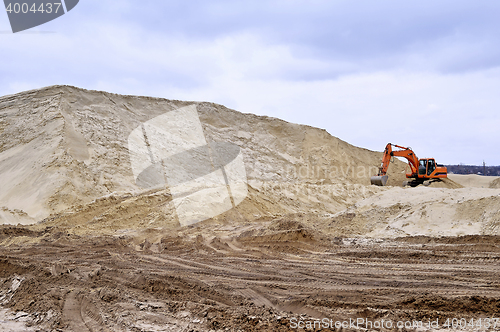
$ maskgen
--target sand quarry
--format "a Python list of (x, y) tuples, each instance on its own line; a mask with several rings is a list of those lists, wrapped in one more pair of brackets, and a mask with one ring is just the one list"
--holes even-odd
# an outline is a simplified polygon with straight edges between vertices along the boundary
[[(452, 175), (427, 187), (402, 187), (406, 164), (396, 159), (390, 166), (388, 187), (371, 186), (369, 178), (376, 173), (383, 153), (355, 147), (321, 129), (290, 123), (274, 118), (244, 114), (216, 104), (119, 95), (64, 86), (56, 86), (0, 97), (0, 331), (327, 331), (341, 328), (311, 323), (357, 320), (380, 322), (374, 326), (344, 326), (341, 330), (474, 331), (500, 331), (500, 298), (500, 179), (491, 177)], [(180, 109), (195, 110), (201, 124), (196, 129), (203, 143), (235, 146), (244, 166), (245, 186), (239, 202), (233, 188), (232, 207), (221, 213), (210, 201), (202, 210), (214, 216), (189, 226), (179, 211), (179, 189), (164, 184), (145, 186), (140, 183), (155, 180), (154, 167), (131, 156), (131, 147), (139, 150), (143, 141), (130, 139), (132, 131), (144, 128), (145, 148), (154, 157), (155, 150), (175, 149), (174, 139), (155, 139), (145, 124)], [(395, 327), (397, 322), (436, 322), (440, 325)], [(457, 325), (460, 318), (475, 324)], [(380, 325), (381, 320), (393, 322), (394, 326)], [(456, 318), (454, 326), (444, 325)]]

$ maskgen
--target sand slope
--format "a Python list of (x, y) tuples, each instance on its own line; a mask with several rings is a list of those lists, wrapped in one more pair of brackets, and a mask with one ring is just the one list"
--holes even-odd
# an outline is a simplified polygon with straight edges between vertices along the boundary
[(483, 176), (475, 174), (468, 175), (456, 174), (448, 174), (448, 178), (461, 185), (465, 187), (486, 188), (500, 188), (496, 186), (499, 182), (500, 177), (490, 176)]
[[(462, 188), (458, 189), (417, 187), (419, 188), (394, 188), (385, 190), (366, 199), (360, 200), (353, 206), (334, 216), (334, 220), (350, 224), (351, 235), (388, 238), (394, 237), (424, 235), (431, 236), (493, 235), (500, 235), (500, 189)], [(341, 228), (332, 223), (330, 231), (335, 234)], [(344, 232), (342, 236), (350, 236)]]
[(500, 188), (500, 178), (498, 178), (490, 182), (489, 187), (492, 188)]
[[(0, 181), (2, 188), (0, 195), (0, 223), (33, 223), (60, 212), (108, 195), (140, 194), (145, 191), (137, 185), (132, 174), (127, 139), (131, 131), (150, 119), (188, 105), (196, 105), (207, 141), (235, 143), (242, 149), (249, 185), (253, 188), (251, 196), (270, 195), (272, 203), (251, 207), (257, 209), (256, 215), (316, 210), (335, 212), (351, 204), (356, 197), (364, 197), (366, 190), (359, 186), (352, 190), (344, 186), (369, 184), (369, 177), (375, 173), (382, 153), (355, 147), (331, 135), (324, 130), (290, 123), (278, 119), (240, 113), (212, 103), (196, 103), (145, 97), (125, 96), (96, 91), (90, 91), (67, 86), (54, 86), (0, 98)], [(397, 160), (391, 167), (391, 181), (399, 183), (405, 165)], [(264, 198), (249, 198), (253, 203)]]

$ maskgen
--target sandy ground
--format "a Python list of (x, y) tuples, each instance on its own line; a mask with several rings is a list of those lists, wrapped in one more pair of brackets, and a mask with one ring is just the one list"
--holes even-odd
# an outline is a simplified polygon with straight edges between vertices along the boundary
[[(2, 229), (3, 236), (31, 238), (39, 244), (1, 247), (0, 276), (4, 305), (15, 311), (26, 312), (25, 322), (42, 331), (191, 331), (291, 331), (293, 322), (327, 318), (335, 322), (361, 318), (370, 320), (415, 321), (439, 320), (443, 325), (448, 318), (482, 319), (500, 316), (500, 285), (498, 281), (500, 250), (500, 238), (496, 236), (473, 236), (438, 238), (424, 237), (406, 237), (393, 240), (331, 237), (293, 220), (284, 219), (268, 222), (220, 226), (208, 223), (172, 232), (157, 244), (125, 238), (97, 237), (80, 237), (48, 229), (38, 234), (19, 227)], [(15, 291), (8, 293), (14, 283), (18, 284)]]
[[(347, 231), (357, 235), (382, 238), (420, 235), (431, 236), (494, 235), (500, 235), (500, 189), (478, 188), (462, 188), (456, 189), (420, 187), (414, 188), (391, 188), (360, 200), (350, 207), (334, 216)], [(344, 236), (349, 235), (345, 231), (339, 234)], [(334, 230), (339, 231), (340, 227)]]
[[(56, 86), (0, 98), (0, 307), (0, 331), (210, 331), (291, 331), (297, 323), (308, 324), (323, 322), (341, 323), (351, 320), (430, 323), (438, 320), (439, 325), (399, 328), (405, 331), (500, 331), (500, 322), (495, 327), (492, 319), (500, 317), (500, 286), (498, 279), (500, 252), (500, 179), (456, 176), (424, 186), (402, 188), (406, 165), (396, 159), (389, 167), (389, 187), (371, 186), (369, 180), (379, 165), (382, 153), (355, 147), (317, 128), (288, 123), (278, 119), (240, 113), (215, 104), (119, 95), (64, 86)], [(173, 188), (165, 186), (142, 188), (132, 164), (142, 164), (141, 158), (131, 158), (128, 142), (132, 131), (144, 134), (144, 149), (163, 151), (172, 147), (140, 128), (163, 114), (186, 107), (199, 116), (200, 126), (196, 129), (201, 142), (228, 142), (238, 147), (245, 166), (247, 196), (233, 208), (197, 224), (181, 228)], [(442, 324), (454, 318), (477, 322), (472, 326), (448, 328)], [(370, 329), (349, 324), (341, 330), (398, 330), (387, 327)], [(134, 148), (141, 148), (142, 141), (136, 138)], [(179, 123), (194, 123), (187, 117)]]

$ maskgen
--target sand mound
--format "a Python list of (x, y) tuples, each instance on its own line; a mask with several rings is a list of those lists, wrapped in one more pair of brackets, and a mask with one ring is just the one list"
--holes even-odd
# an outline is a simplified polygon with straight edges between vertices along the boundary
[(464, 186), (449, 178), (441, 178), (443, 179), (431, 180), (430, 183), (429, 187), (436, 188), (441, 188), (456, 189), (463, 188)]
[(484, 188), (500, 188), (495, 184), (500, 184), (500, 177), (488, 176), (483, 176), (475, 174), (468, 175), (454, 174), (449, 174), (448, 177), (451, 180), (465, 187)]
[[(251, 207), (257, 209), (255, 214), (268, 215), (312, 209), (338, 212), (358, 198), (378, 189), (361, 189), (362, 185), (368, 185), (370, 176), (375, 173), (382, 154), (355, 147), (317, 128), (289, 123), (278, 119), (239, 113), (217, 104), (186, 102), (145, 97), (125, 96), (64, 86), (55, 86), (0, 98), (0, 180), (2, 187), (0, 194), (0, 223), (33, 223), (66, 210), (74, 210), (76, 206), (88, 204), (101, 197), (143, 194), (145, 190), (136, 184), (132, 169), (128, 138), (132, 131), (151, 119), (186, 106), (195, 104), (207, 142), (230, 142), (241, 148), (249, 185), (253, 191), (250, 200), (263, 202), (271, 195), (271, 203), (256, 203)], [(397, 160), (389, 171), (399, 176), (405, 165)]]
[(490, 181), (489, 187), (492, 188), (500, 188), (500, 178), (498, 178), (496, 179), (491, 182)]
[(416, 187), (418, 188), (394, 188), (383, 191), (359, 202), (342, 212), (335, 215), (329, 229), (331, 233), (344, 236), (393, 237), (422, 235), (435, 236), (488, 235), (500, 235), (500, 212), (497, 208), (500, 204), (500, 190), (494, 189), (467, 188), (457, 189)]

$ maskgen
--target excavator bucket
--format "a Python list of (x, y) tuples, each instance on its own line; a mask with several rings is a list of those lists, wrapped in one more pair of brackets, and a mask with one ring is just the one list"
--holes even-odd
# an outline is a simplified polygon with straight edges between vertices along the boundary
[(371, 179), (371, 184), (374, 185), (381, 186), (385, 186), (387, 182), (388, 178), (388, 175), (383, 175), (385, 176), (372, 176)]

